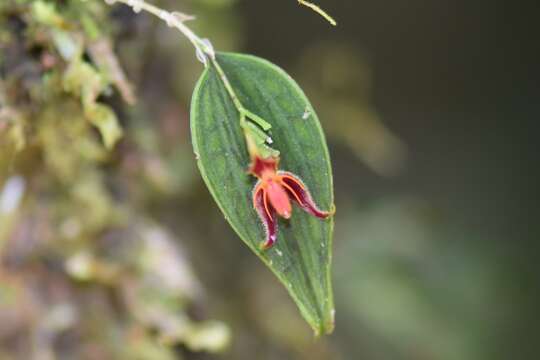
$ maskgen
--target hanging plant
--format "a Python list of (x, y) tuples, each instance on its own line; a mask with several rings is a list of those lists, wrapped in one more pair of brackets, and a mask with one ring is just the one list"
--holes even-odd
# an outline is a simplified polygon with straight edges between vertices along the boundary
[[(301, 313), (317, 334), (330, 333), (334, 326), (334, 308), (330, 273), (331, 267), (333, 220), (334, 208), (331, 164), (325, 139), (316, 113), (297, 83), (281, 69), (265, 60), (249, 55), (215, 52), (209, 40), (198, 37), (184, 22), (193, 18), (181, 13), (166, 11), (140, 0), (117, 0), (132, 7), (136, 13), (144, 10), (161, 18), (168, 26), (177, 28), (195, 47), (197, 57), (205, 67), (193, 93), (190, 117), (193, 147), (204, 182), (229, 223), (243, 241), (271, 270), (284, 285), (298, 306)], [(309, 6), (333, 22), (332, 18), (310, 3), (300, 1), (304, 5)], [(106, 0), (109, 5), (117, 1)]]

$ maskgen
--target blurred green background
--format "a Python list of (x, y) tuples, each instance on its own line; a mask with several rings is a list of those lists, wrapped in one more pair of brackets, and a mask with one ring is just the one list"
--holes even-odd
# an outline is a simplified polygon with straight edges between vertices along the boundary
[[(210, 38), (217, 49), (259, 55), (283, 67), (299, 82), (317, 110), (328, 138), (333, 163), (337, 206), (334, 263), (336, 332), (316, 341), (284, 289), (229, 228), (198, 175), (189, 139), (189, 105), (194, 83), (202, 71), (187, 40), (148, 14), (136, 15), (122, 4), (109, 8), (99, 1), (57, 1), (1, 0), (0, 15), (0, 359), (514, 359), (533, 359), (539, 356), (538, 202), (539, 58), (537, 21), (538, 5), (531, 0), (513, 4), (503, 1), (319, 1), (338, 21), (336, 29), (294, 0), (269, 1), (197, 0), (153, 2), (165, 8), (197, 15), (197, 20), (189, 23), (198, 34)], [(114, 142), (120, 133), (116, 120), (124, 133), (116, 146), (107, 148), (102, 140)]]

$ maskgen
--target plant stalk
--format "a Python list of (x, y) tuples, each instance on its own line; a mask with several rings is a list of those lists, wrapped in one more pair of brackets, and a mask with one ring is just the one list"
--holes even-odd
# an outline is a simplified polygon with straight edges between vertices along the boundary
[[(211, 44), (207, 39), (203, 39), (196, 35), (189, 27), (184, 24), (185, 20), (194, 18), (179, 12), (170, 12), (148, 3), (143, 0), (104, 0), (108, 5), (112, 5), (116, 3), (121, 3), (131, 7), (136, 14), (143, 10), (156, 16), (162, 20), (170, 27), (175, 27), (192, 43), (196, 50), (198, 59), (206, 66), (212, 66), (217, 72), (224, 86), (240, 116), (240, 124), (244, 131), (248, 144), (251, 142), (250, 133), (247, 129), (247, 120), (248, 118), (258, 125), (264, 132), (271, 128), (270, 124), (262, 118), (246, 109), (242, 104), (222, 68), (216, 59), (215, 52)], [(267, 136), (266, 142), (271, 143), (271, 138)]]

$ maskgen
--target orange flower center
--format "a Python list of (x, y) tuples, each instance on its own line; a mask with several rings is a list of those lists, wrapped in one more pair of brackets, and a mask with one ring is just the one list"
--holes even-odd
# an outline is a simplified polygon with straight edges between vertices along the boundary
[(287, 193), (279, 181), (281, 179), (277, 176), (274, 177), (265, 181), (265, 187), (266, 193), (270, 202), (272, 206), (280, 216), (286, 219), (289, 219), (291, 215), (292, 209), (288, 194)]

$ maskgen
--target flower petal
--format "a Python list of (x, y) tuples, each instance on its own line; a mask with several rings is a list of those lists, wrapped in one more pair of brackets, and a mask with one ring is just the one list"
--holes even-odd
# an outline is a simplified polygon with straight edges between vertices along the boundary
[(271, 205), (276, 211), (278, 215), (286, 219), (290, 219), (292, 209), (291, 204), (289, 199), (289, 195), (281, 183), (273, 180), (266, 181), (266, 195)]
[(290, 195), (291, 199), (297, 202), (300, 207), (310, 214), (319, 218), (326, 218), (333, 213), (329, 211), (324, 211), (320, 210), (313, 200), (309, 191), (300, 179), (295, 175), (289, 172), (283, 171), (279, 171), (278, 174), (280, 176), (283, 186)]
[(262, 249), (267, 249), (273, 246), (277, 239), (277, 231), (278, 225), (277, 220), (277, 216), (276, 212), (272, 206), (270, 206), (265, 189), (260, 186), (261, 181), (258, 181), (254, 188), (253, 195), (253, 203), (265, 230), (266, 237), (265, 241), (262, 245)]

